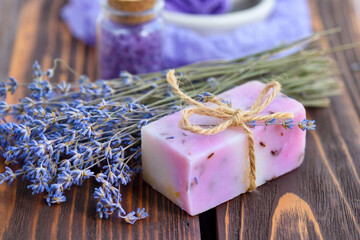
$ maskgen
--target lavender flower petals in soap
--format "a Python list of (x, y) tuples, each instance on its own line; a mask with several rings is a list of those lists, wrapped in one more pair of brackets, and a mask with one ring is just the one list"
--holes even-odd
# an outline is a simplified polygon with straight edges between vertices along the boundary
[[(248, 139), (241, 127), (230, 127), (222, 132), (212, 135), (198, 135), (179, 128), (178, 123), (181, 117), (181, 113), (177, 112), (152, 123), (142, 128), (142, 138), (143, 174), (144, 180), (161, 193), (190, 214), (195, 215), (208, 210), (247, 191), (249, 184), (249, 172)], [(300, 128), (294, 128), (287, 131), (282, 124), (257, 126), (251, 129), (254, 136), (256, 163), (256, 184), (259, 186), (272, 179), (280, 176), (298, 167), (303, 161), (305, 146), (305, 132)], [(254, 102), (265, 85), (257, 81), (253, 81), (227, 91), (218, 96), (226, 100), (230, 100), (234, 108), (248, 109)], [(294, 122), (301, 122), (305, 117), (305, 110), (301, 103), (282, 94), (279, 94), (261, 114), (268, 114), (274, 112), (289, 112), (294, 113)], [(191, 121), (196, 124), (210, 125), (217, 124), (219, 120), (203, 116), (192, 116)]]

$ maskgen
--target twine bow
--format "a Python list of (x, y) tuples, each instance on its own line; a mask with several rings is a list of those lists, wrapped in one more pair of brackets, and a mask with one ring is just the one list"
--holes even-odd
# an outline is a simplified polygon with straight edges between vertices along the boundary
[[(277, 81), (273, 81), (267, 84), (261, 92), (252, 106), (249, 110), (245, 111), (241, 109), (234, 109), (229, 106), (218, 99), (214, 98), (209, 98), (207, 102), (215, 103), (215, 106), (209, 106), (195, 100), (185, 94), (179, 89), (178, 82), (174, 74), (174, 70), (170, 70), (167, 74), (167, 81), (177, 95), (188, 104), (196, 106), (192, 108), (182, 110), (182, 117), (179, 123), (179, 125), (182, 129), (190, 131), (197, 134), (208, 135), (212, 135), (220, 132), (231, 126), (238, 126), (242, 128), (247, 136), (248, 137), (250, 169), (249, 176), (250, 185), (247, 191), (252, 191), (256, 189), (256, 175), (255, 177), (256, 169), (255, 164), (254, 141), (253, 134), (248, 125), (246, 124), (252, 121), (268, 121), (272, 119), (290, 119), (294, 118), (294, 113), (276, 113), (265, 115), (257, 115), (267, 107), (281, 90), (281, 85)], [(189, 119), (194, 114), (209, 116), (224, 120), (223, 122), (211, 128), (207, 128), (197, 125), (192, 124)], [(268, 95), (269, 90), (273, 91)]]

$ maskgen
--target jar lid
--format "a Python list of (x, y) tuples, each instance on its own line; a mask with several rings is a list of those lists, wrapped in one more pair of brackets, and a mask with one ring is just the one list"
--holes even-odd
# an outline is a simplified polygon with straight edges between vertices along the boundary
[(109, 5), (110, 6), (118, 10), (130, 12), (141, 12), (149, 10), (153, 8), (156, 2), (156, 0), (107, 0)]
[(126, 24), (133, 25), (140, 24), (151, 20), (163, 9), (164, 5), (164, 0), (102, 0), (101, 5), (103, 10), (113, 21)]

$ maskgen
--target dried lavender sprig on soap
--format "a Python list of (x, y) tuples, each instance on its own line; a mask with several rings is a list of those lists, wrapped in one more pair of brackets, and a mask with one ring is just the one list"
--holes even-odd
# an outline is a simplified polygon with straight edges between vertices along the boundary
[[(0, 174), (0, 184), (5, 182), (10, 183), (18, 176), (25, 176), (31, 183), (28, 187), (35, 193), (45, 192), (46, 201), (50, 204), (65, 202), (64, 191), (74, 185), (81, 185), (84, 180), (93, 177), (100, 183), (93, 196), (98, 200), (97, 210), (100, 217), (107, 217), (114, 213), (127, 222), (132, 223), (147, 216), (145, 209), (139, 209), (135, 212), (126, 213), (121, 204), (120, 186), (125, 185), (131, 180), (131, 176), (140, 169), (140, 128), (148, 123), (180, 109), (181, 102), (172, 93), (166, 81), (164, 73), (156, 73), (137, 75), (122, 72), (119, 78), (107, 81), (101, 80), (92, 83), (86, 76), (80, 76), (79, 84), (72, 86), (64, 82), (60, 83), (54, 88), (48, 79), (53, 77), (56, 66), (62, 60), (55, 60), (54, 67), (44, 72), (37, 62), (33, 65), (34, 73), (34, 81), (28, 87), (31, 91), (29, 96), (14, 104), (0, 102), (0, 115), (5, 123), (0, 124), (0, 145), (4, 152), (5, 164), (20, 164), (20, 169), (14, 172), (7, 166), (5, 173)], [(278, 79), (283, 85), (284, 93), (298, 99), (308, 106), (326, 106), (329, 102), (328, 97), (339, 93), (340, 87), (334, 76), (335, 63), (319, 49), (307, 49), (282, 58), (274, 58), (278, 53), (290, 48), (309, 43), (317, 39), (319, 34), (310, 38), (234, 61), (211, 61), (187, 66), (177, 69), (178, 76), (182, 78), (183, 88), (193, 96), (200, 93), (200, 100), (204, 100), (212, 94), (216, 94), (248, 81), (257, 79), (265, 82), (274, 76), (281, 75)], [(291, 129), (296, 123), (303, 131), (315, 128), (314, 122), (305, 120), (299, 123), (285, 120), (283, 122), (247, 123), (252, 126), (262, 125), (281, 124), (287, 129)], [(0, 96), (5, 98), (8, 92), (14, 93), (17, 87), (17, 81), (11, 78), (8, 82), (0, 82)], [(13, 117), (15, 122), (6, 122), (5, 117)]]

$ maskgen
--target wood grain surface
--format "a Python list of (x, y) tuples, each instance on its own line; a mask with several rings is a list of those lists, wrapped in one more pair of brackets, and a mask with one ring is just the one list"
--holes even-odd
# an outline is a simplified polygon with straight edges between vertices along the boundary
[[(47, 206), (42, 196), (32, 195), (23, 181), (17, 180), (10, 186), (0, 185), (0, 239), (246, 239), (360, 239), (360, 75), (360, 71), (354, 71), (353, 64), (360, 63), (360, 48), (335, 53), (334, 58), (339, 62), (341, 70), (340, 76), (344, 84), (344, 95), (334, 98), (329, 109), (308, 109), (309, 118), (317, 120), (317, 131), (308, 134), (305, 160), (301, 167), (260, 187), (254, 192), (242, 195), (211, 210), (197, 217), (191, 217), (143, 182), (138, 175), (127, 188), (122, 189), (127, 210), (137, 207), (147, 207), (150, 217), (133, 225), (129, 225), (116, 218), (102, 220), (96, 217), (96, 203), (92, 198), (95, 181), (88, 181), (82, 187), (74, 188), (66, 194), (67, 202), (57, 206)], [(31, 81), (32, 72), (31, 65), (36, 59), (46, 68), (50, 67), (54, 58), (60, 57), (75, 68), (77, 72), (84, 73), (94, 80), (96, 72), (95, 51), (72, 38), (66, 26), (59, 18), (59, 11), (67, 0), (0, 0), (0, 79), (10, 75), (21, 81)], [(324, 47), (337, 46), (353, 42), (360, 42), (360, 21), (350, 0), (310, 0), (314, 30), (321, 30), (340, 26), (342, 31), (322, 43)], [(59, 73), (59, 80), (70, 81), (76, 80), (63, 68)], [(26, 90), (22, 89), (18, 93), (24, 95)], [(0, 164), (0, 171), (4, 171), (4, 166)], [(15, 102), (19, 95), (10, 99)]]

